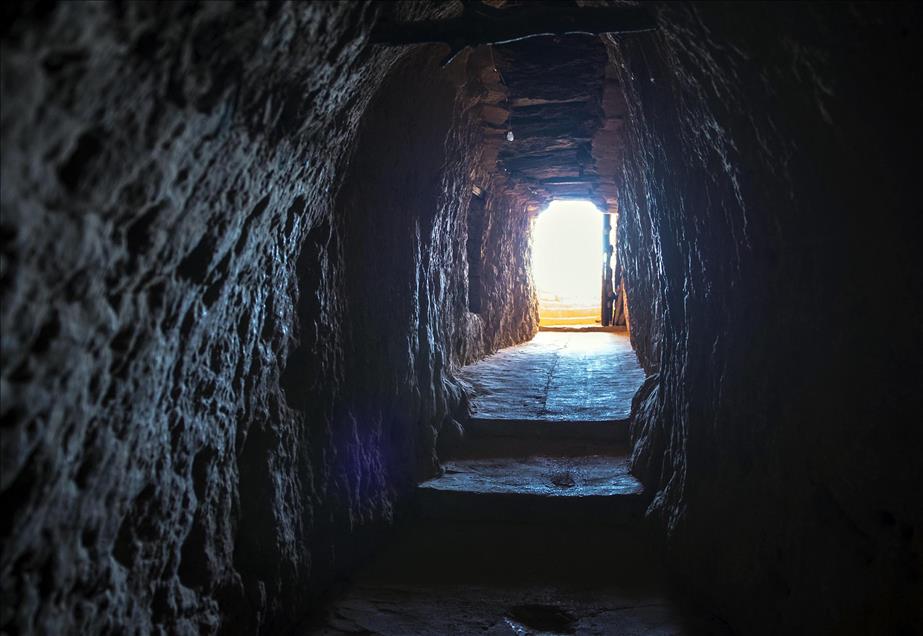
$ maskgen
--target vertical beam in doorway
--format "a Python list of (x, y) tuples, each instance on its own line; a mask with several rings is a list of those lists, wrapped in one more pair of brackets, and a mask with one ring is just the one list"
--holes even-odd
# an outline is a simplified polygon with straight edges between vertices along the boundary
[(602, 326), (609, 326), (611, 322), (613, 310), (613, 281), (611, 263), (611, 259), (613, 252), (613, 247), (610, 240), (611, 228), (611, 215), (607, 212), (603, 212), (603, 219), (602, 243), (603, 251), (602, 275), (601, 298), (601, 322)]

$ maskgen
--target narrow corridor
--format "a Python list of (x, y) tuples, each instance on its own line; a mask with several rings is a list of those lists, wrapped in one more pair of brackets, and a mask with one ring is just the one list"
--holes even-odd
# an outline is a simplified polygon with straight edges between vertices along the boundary
[(923, 3), (758, 3), (495, 0), (13, 1), (4, 3), (0, 43), (0, 433), (0, 634), (248, 636), (303, 634), (554, 634), (923, 635), (923, 435), (919, 406), (923, 374), (923, 267), (919, 267), (923, 19)]
[(419, 485), (414, 518), (397, 531), (395, 541), (357, 578), (353, 587), (332, 607), (320, 634), (480, 634), (522, 636), (529, 634), (729, 634), (720, 620), (684, 606), (663, 575), (658, 551), (646, 541), (641, 525), (646, 499), (642, 484), (629, 473), (625, 438), (631, 398), (645, 377), (624, 333), (540, 332), (531, 342), (505, 349), (462, 370), (461, 375), (475, 390), (465, 444), (443, 466), (443, 474)]

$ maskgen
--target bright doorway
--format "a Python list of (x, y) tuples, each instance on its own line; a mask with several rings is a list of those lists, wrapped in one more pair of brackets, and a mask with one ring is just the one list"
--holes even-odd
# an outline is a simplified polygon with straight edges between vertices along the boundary
[(601, 312), (601, 296), (603, 215), (597, 207), (588, 201), (559, 200), (551, 203), (534, 221), (532, 237), (532, 261), (533, 275), (539, 299), (540, 326), (570, 326), (599, 324)]

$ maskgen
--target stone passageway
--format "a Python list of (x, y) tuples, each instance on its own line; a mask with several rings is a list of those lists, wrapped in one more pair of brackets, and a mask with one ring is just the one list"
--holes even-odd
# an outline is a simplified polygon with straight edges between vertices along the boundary
[(647, 542), (640, 524), (646, 501), (643, 485), (629, 473), (624, 438), (631, 399), (644, 377), (624, 333), (539, 333), (531, 342), (505, 349), (460, 371), (475, 390), (465, 442), (443, 466), (443, 474), (418, 486), (415, 516), (399, 529), (392, 544), (355, 579), (355, 584), (332, 607), (324, 625), (314, 627), (319, 634), (480, 634), (520, 636), (527, 634), (729, 634), (721, 620), (683, 604), (664, 576), (657, 551)]
[[(274, 635), (279, 634), (740, 634), (923, 635), (923, 461), (919, 401), (923, 360), (923, 268), (919, 267), (923, 3), (762, 3), (476, 0), (14, 2), (4, 3), (0, 32), (0, 501), (0, 634)], [(554, 274), (586, 258), (585, 286), (541, 287), (541, 225), (560, 202), (574, 205), (551, 235)], [(567, 255), (578, 208), (592, 205), (593, 230)], [(631, 331), (555, 331), (598, 319)]]

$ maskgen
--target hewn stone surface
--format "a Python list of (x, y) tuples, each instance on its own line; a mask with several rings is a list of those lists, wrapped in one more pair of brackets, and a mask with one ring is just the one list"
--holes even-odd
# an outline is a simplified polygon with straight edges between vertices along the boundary
[(634, 431), (634, 472), (657, 493), (649, 513), (669, 535), (677, 561), (743, 634), (911, 634), (921, 629), (923, 533), (919, 409), (921, 330), (921, 279), (916, 246), (920, 225), (920, 9), (906, 5), (701, 5), (665, 5), (658, 16), (662, 32), (649, 38), (622, 39), (612, 47), (631, 111), (621, 204), (620, 257), (626, 272), (633, 342), (644, 367), (655, 374), (639, 398)]
[(604, 636), (728, 636), (733, 632), (718, 618), (682, 602), (665, 582), (656, 551), (645, 545), (644, 534), (593, 524), (547, 524), (540, 521), (528, 524), (428, 523), (402, 529), (394, 544), (359, 575), (357, 584), (333, 604), (326, 620), (311, 633), (334, 635), (362, 633), (379, 635), (436, 634), (519, 636), (527, 634), (570, 634)]
[(647, 501), (643, 487), (638, 480), (629, 473), (626, 455), (600, 455), (591, 450), (585, 455), (559, 455), (555, 449), (541, 455), (494, 457), (476, 457), (453, 460), (443, 464), (444, 474), (426, 481), (418, 486), (415, 509), (423, 517), (467, 524), (489, 521), (523, 525), (536, 524), (566, 524), (579, 531), (589, 525), (594, 527), (636, 524), (642, 520)]
[[(375, 19), (417, 19), (457, 13), (458, 3), (31, 3), (5, 5), (2, 36), (0, 283), (1, 524), (0, 629), (10, 632), (277, 633), (305, 614), (333, 577), (350, 569), (398, 512), (414, 481), (434, 474), (438, 450), (457, 444), (466, 401), (452, 369), (533, 335), (537, 319), (527, 268), (529, 215), (551, 192), (592, 194), (614, 205), (612, 171), (624, 160), (619, 197), (619, 255), (629, 298), (633, 345), (649, 376), (635, 402), (633, 471), (655, 497), (648, 516), (665, 531), (675, 561), (702, 584), (694, 586), (744, 633), (912, 633), (919, 631), (923, 542), (919, 410), (919, 388), (923, 286), (914, 243), (920, 235), (920, 10), (909, 5), (662, 5), (659, 34), (621, 37), (609, 42), (607, 68), (594, 40), (587, 67), (562, 60), (504, 83), (489, 50), (477, 49), (439, 70), (444, 46), (388, 49), (366, 45)], [(468, 202), (475, 184), (485, 193), (482, 244), (466, 249)], [(467, 254), (481, 256), (482, 310), (467, 312)], [(504, 135), (518, 116), (523, 135), (513, 147)]]
[(476, 317), (465, 310), (464, 224), (472, 177), (479, 174), (480, 129), (466, 121), (481, 86), (464, 58), (446, 72), (435, 65), (440, 48), (420, 48), (398, 62), (401, 51), (366, 46), (366, 33), (380, 11), (405, 19), (454, 11), (454, 4), (276, 3), (77, 3), (27, 4), (7, 15), (2, 45), (2, 480), (1, 629), (20, 633), (168, 632), (277, 632), (303, 613), (329, 580), (359, 558), (417, 480), (435, 471), (434, 445), (439, 431), (464, 411), (461, 389), (451, 376), (452, 366), (533, 335), (536, 321), (525, 255), (527, 216), (479, 177), (489, 194), (484, 253), (485, 311)]
[(517, 459), (500, 458), (455, 460), (443, 463), (444, 474), (424, 482), (419, 488), (441, 491), (461, 491), (479, 493), (538, 495), (549, 497), (580, 497), (622, 495), (636, 495), (642, 492), (641, 484), (629, 474), (625, 457), (587, 455), (578, 457), (532, 456)]
[(730, 636), (731, 631), (716, 618), (691, 615), (658, 595), (639, 597), (611, 592), (607, 595), (596, 590), (589, 592), (579, 586), (530, 589), (484, 588), (472, 586), (406, 586), (370, 585), (356, 589), (346, 598), (337, 603), (327, 625), (312, 632), (318, 636), (344, 636), (352, 634), (370, 634), (376, 636), (405, 636), (409, 634), (450, 634), (454, 636), (525, 636), (529, 635), (634, 636)]
[(542, 331), (529, 342), (499, 351), (488, 358), (461, 369), (459, 376), (473, 386), (472, 414), (479, 419), (506, 420), (580, 421), (585, 422), (628, 419), (632, 398), (645, 378), (625, 332), (564, 332)]

